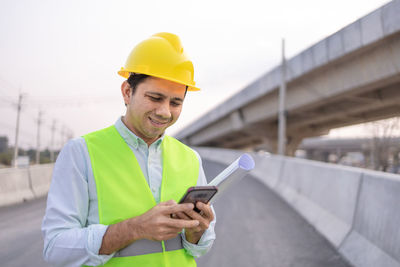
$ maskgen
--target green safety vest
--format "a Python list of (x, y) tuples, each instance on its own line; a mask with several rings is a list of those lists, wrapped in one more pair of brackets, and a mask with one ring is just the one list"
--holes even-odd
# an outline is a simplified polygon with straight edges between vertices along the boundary
[[(151, 192), (147, 182), (132, 151), (120, 135), (114, 126), (106, 128), (83, 136), (86, 142), (91, 162), (97, 190), (99, 223), (106, 225), (114, 224), (129, 218), (141, 215), (149, 210), (157, 204)], [(160, 198), (162, 202), (173, 199), (178, 202), (188, 188), (196, 185), (199, 171), (199, 161), (193, 150), (171, 137), (165, 136), (161, 144), (163, 164), (162, 180)], [(104, 266), (164, 266), (168, 267), (183, 266), (196, 266), (195, 259), (184, 251), (180, 234), (176, 238), (161, 242), (144, 239), (136, 241), (116, 253), (114, 257), (107, 262)]]

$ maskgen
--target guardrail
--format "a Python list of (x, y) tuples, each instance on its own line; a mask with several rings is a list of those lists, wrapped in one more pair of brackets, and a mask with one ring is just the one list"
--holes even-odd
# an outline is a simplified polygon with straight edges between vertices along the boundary
[[(311, 224), (320, 233), (353, 265), (357, 267), (385, 267), (400, 266), (400, 175), (390, 174), (362, 169), (300, 159), (255, 153), (251, 153), (255, 160), (256, 166), (251, 175), (269, 187), (279, 195)], [(225, 164), (229, 164), (244, 152), (240, 151), (210, 148), (195, 148), (203, 158)]]
[(26, 201), (28, 200), (46, 195), (49, 189), (54, 164), (43, 164), (41, 165), (35, 165), (24, 168), (15, 169), (11, 168), (0, 169), (0, 206), (9, 205)]

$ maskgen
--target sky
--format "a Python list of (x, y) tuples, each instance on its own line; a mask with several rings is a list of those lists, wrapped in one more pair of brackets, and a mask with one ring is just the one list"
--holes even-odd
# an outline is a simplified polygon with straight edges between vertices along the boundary
[[(38, 113), (42, 110), (40, 133), (40, 148), (51, 147), (51, 126), (55, 123), (53, 148), (60, 148), (68, 136), (75, 137), (113, 124), (125, 111), (119, 87), (124, 80), (116, 73), (124, 64), (129, 53), (136, 44), (157, 32), (171, 32), (179, 35), (184, 48), (194, 64), (196, 85), (203, 90), (189, 93), (185, 100), (182, 113), (177, 123), (168, 129), (168, 134), (174, 134), (270, 70), (281, 62), (281, 39), (285, 38), (287, 59), (390, 1), (384, 0), (347, 0), (325, 1), (312, 0), (296, 1), (292, 0), (270, 1), (253, 0), (241, 1), (227, 0), (211, 1), (173, 0), (169, 1), (87, 0), (0, 0), (0, 136), (8, 136), (10, 146), (14, 144), (17, 113), (16, 105), (19, 93), (23, 95), (20, 122), (19, 144), (24, 148), (36, 147)], [(359, 127), (344, 131), (332, 131), (331, 135), (362, 134)]]

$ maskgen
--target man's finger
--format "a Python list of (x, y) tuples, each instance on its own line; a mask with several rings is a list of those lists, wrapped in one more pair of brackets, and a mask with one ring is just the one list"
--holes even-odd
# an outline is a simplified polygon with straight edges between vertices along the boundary
[(194, 208), (194, 205), (191, 203), (183, 203), (185, 204), (181, 204), (171, 205), (165, 208), (164, 213), (165, 214), (175, 214), (179, 212), (185, 212)]
[(211, 207), (209, 205), (199, 202), (197, 202), (196, 206), (200, 211), (200, 213), (197, 212), (193, 210), (187, 211), (185, 212), (187, 216), (189, 216), (191, 219), (202, 220), (212, 221), (214, 217)]
[(175, 218), (187, 220), (191, 220), (191, 218), (187, 216), (184, 212), (179, 212), (175, 214), (176, 216), (172, 218)]
[(167, 225), (172, 228), (181, 229), (178, 231), (180, 231), (184, 228), (193, 228), (198, 226), (199, 225), (199, 221), (197, 220), (190, 220), (176, 219), (172, 219), (172, 218), (168, 220)]
[(171, 206), (177, 204), (174, 200), (167, 200), (169, 201), (161, 202), (158, 204), (161, 206)]
[(204, 217), (197, 212), (193, 210), (188, 210), (190, 211), (186, 211), (185, 214), (193, 220), (204, 221), (202, 220), (206, 220), (208, 219)]
[(201, 212), (200, 215), (205, 218), (210, 219), (210, 221), (214, 219), (214, 215), (212, 211), (211, 206), (209, 204), (205, 204), (201, 202), (197, 202), (196, 205), (197, 208), (202, 211)]

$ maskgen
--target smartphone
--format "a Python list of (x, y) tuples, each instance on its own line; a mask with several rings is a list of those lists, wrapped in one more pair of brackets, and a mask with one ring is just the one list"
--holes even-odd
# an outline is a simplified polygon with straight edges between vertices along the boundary
[[(199, 201), (208, 204), (208, 203), (217, 192), (218, 190), (216, 186), (197, 186), (195, 187), (190, 187), (185, 194), (181, 199), (179, 203), (192, 203), (195, 205)], [(196, 208), (196, 205), (193, 209), (197, 212), (200, 212), (200, 210)]]

